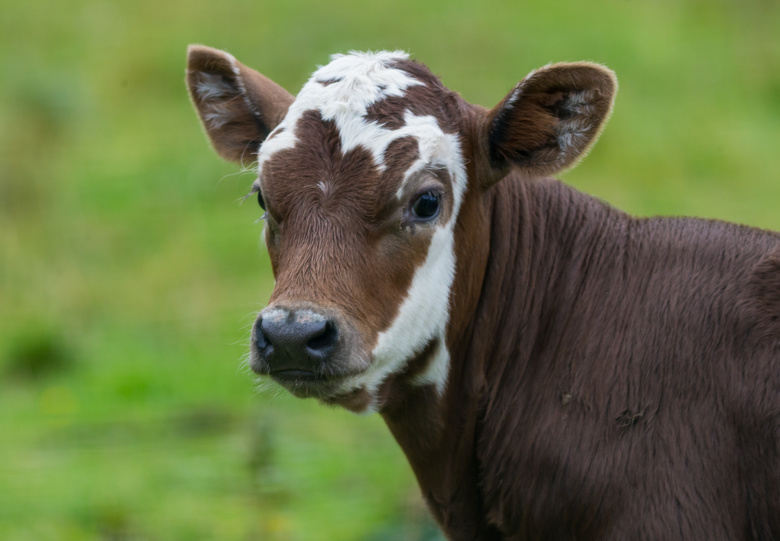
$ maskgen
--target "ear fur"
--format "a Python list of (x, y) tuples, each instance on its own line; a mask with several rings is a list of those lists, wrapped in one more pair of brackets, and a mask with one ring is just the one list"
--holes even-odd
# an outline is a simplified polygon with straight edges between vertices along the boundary
[(485, 123), (488, 159), (494, 172), (493, 180), (500, 178), (513, 166), (530, 176), (542, 176), (555, 174), (572, 165), (585, 156), (597, 139), (611, 112), (617, 88), (617, 79), (612, 71), (601, 65), (581, 62), (554, 64), (532, 72), (515, 87), (487, 116)]
[(289, 92), (259, 73), (241, 64), (231, 55), (222, 51), (199, 45), (189, 45), (188, 52), (186, 82), (192, 102), (195, 107), (204, 128), (218, 154), (226, 160), (241, 163), (254, 158), (263, 140), (281, 122), (294, 98)]

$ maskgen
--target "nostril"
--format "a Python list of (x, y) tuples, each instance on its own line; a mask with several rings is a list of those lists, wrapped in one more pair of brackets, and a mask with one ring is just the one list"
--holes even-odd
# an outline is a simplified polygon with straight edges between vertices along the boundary
[(331, 321), (326, 321), (319, 331), (306, 342), (306, 347), (310, 352), (318, 354), (324, 354), (330, 351), (334, 347), (338, 337), (338, 334), (334, 325)]
[(271, 344), (269, 341), (262, 328), (262, 319), (259, 319), (255, 325), (255, 342), (257, 346), (260, 350), (265, 350), (271, 346)]

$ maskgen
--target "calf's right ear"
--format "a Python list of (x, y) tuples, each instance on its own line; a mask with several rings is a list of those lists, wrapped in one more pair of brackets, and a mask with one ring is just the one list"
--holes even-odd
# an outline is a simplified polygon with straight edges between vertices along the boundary
[(488, 112), (483, 122), (484, 153), (490, 173), (486, 175), (488, 185), (500, 179), (513, 167), (532, 177), (552, 175), (572, 166), (588, 152), (597, 139), (611, 112), (617, 87), (617, 80), (612, 70), (597, 64), (581, 62), (554, 64), (534, 71), (519, 83), (495, 108)]
[(222, 51), (199, 45), (190, 45), (188, 51), (186, 81), (190, 96), (205, 130), (218, 154), (226, 160), (240, 163), (254, 160), (261, 143), (282, 120), (294, 98), (289, 92), (261, 74), (241, 64), (231, 55)]

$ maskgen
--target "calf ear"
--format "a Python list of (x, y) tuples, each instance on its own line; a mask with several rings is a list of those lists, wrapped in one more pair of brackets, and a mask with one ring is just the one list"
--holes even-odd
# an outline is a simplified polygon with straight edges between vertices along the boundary
[(520, 168), (525, 174), (532, 176), (552, 175), (576, 163), (594, 144), (611, 111), (618, 83), (613, 72), (602, 66), (589, 63), (563, 63), (551, 65), (533, 72), (520, 82), (508, 96), (488, 113), (486, 121), (487, 149), (493, 181), (498, 180), (513, 166)]
[(188, 49), (186, 81), (190, 96), (207, 134), (218, 154), (225, 159), (240, 163), (254, 158), (263, 140), (281, 122), (294, 98), (283, 88), (259, 73), (243, 65), (228, 53), (199, 45), (191, 45)]

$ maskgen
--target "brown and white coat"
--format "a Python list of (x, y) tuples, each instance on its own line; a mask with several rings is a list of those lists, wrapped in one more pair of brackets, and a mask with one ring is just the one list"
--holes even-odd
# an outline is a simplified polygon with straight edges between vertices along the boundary
[(547, 177), (575, 163), (595, 141), (610, 112), (617, 86), (613, 73), (601, 66), (585, 63), (551, 65), (529, 74), (491, 111), (469, 104), (445, 87), (426, 67), (397, 52), (340, 54), (316, 71), (296, 97), (224, 52), (195, 45), (189, 51), (187, 80), (192, 100), (219, 155), (236, 162), (257, 162), (258, 178), (253, 187), (266, 211), (265, 237), (276, 279), (275, 292), (253, 328), (250, 365), (257, 373), (269, 376), (299, 397), (311, 397), (358, 412), (379, 412), (406, 454), (434, 516), (451, 539), (780, 539), (780, 235), (718, 222), (689, 219), (636, 219)]

